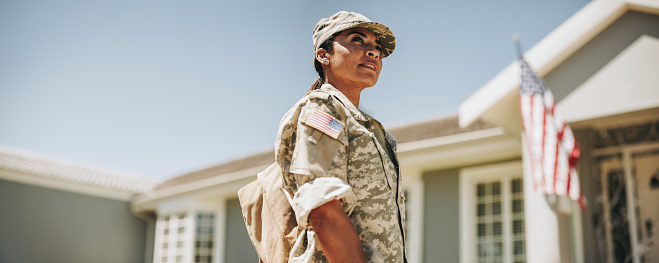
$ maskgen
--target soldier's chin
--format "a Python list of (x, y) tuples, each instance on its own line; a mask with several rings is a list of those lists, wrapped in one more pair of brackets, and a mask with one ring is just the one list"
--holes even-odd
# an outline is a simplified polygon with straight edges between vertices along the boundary
[(367, 82), (366, 86), (365, 84), (366, 88), (368, 88), (372, 87), (376, 85), (378, 81), (377, 77), (374, 81), (371, 81)]

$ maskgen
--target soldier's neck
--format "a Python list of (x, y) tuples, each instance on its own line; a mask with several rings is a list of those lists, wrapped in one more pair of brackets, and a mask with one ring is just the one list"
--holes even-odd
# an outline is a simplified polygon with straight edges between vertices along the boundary
[(353, 105), (357, 108), (359, 107), (361, 91), (365, 90), (365, 86), (364, 88), (355, 87), (351, 85), (339, 85), (330, 82), (329, 84), (330, 84), (343, 93), (343, 95), (347, 97)]

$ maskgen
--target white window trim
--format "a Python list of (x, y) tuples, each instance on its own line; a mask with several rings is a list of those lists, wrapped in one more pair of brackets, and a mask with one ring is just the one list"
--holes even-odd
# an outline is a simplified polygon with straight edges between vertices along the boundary
[(403, 183), (403, 189), (408, 193), (405, 197), (407, 201), (406, 211), (408, 216), (406, 225), (407, 229), (406, 245), (408, 261), (412, 263), (423, 262), (424, 217), (424, 206), (425, 202), (424, 197), (424, 192), (425, 186), (422, 177), (422, 172), (418, 170), (402, 170), (401, 174), (404, 174)]
[(218, 208), (215, 211), (215, 222), (216, 226), (215, 231), (213, 253), (213, 262), (217, 262), (224, 263), (226, 256), (225, 245), (227, 241), (226, 236), (227, 208), (226, 203), (229, 199), (225, 197), (223, 198), (219, 198)]
[[(505, 180), (509, 181), (514, 178), (523, 178), (522, 161), (512, 161), (503, 163), (466, 168), (461, 169), (459, 173), (460, 195), (459, 205), (460, 215), (460, 258), (461, 262), (476, 262), (476, 250), (474, 244), (476, 244), (474, 227), (475, 223), (475, 213), (473, 208), (475, 192), (474, 187), (478, 182), (490, 180)], [(510, 229), (510, 224), (509, 211), (503, 213), (504, 225), (504, 229)], [(505, 232), (504, 237), (505, 243), (510, 243), (510, 234)], [(502, 184), (502, 191), (509, 192), (507, 184)]]
[(195, 219), (196, 215), (193, 211), (189, 211), (186, 213), (185, 230), (186, 228), (185, 236), (184, 251), (187, 251), (183, 255), (183, 262), (193, 262), (194, 256), (194, 252), (196, 225)]
[(162, 238), (163, 238), (161, 233), (163, 232), (163, 218), (159, 216), (158, 215), (156, 222), (154, 234), (154, 247), (153, 258), (152, 262), (157, 263), (155, 262), (159, 262), (159, 256), (161, 259), (162, 255)]

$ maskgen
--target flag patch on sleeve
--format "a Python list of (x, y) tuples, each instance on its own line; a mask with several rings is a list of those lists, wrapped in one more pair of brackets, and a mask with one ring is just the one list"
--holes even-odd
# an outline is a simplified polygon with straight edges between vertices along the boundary
[(308, 125), (319, 130), (320, 131), (335, 139), (337, 139), (344, 125), (340, 122), (331, 116), (325, 113), (315, 110), (309, 119), (306, 123)]

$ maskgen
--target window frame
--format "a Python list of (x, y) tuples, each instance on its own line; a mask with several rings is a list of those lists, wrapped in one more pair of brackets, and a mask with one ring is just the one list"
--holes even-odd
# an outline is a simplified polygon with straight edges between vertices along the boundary
[[(194, 229), (194, 224), (191, 212), (178, 212), (164, 215), (159, 215), (156, 224), (154, 243), (154, 253), (153, 262), (159, 263), (162, 262), (178, 262), (177, 258), (181, 256), (181, 262), (187, 262), (186, 259), (190, 257), (190, 252), (188, 248), (194, 236), (190, 237), (190, 231)], [(171, 228), (172, 221), (176, 221), (175, 230)], [(183, 226), (184, 232), (180, 234), (179, 229)], [(166, 250), (162, 247), (166, 242), (168, 246)], [(165, 228), (169, 230), (167, 234), (163, 233)], [(178, 246), (178, 242), (182, 242), (182, 247)], [(162, 260), (164, 256), (168, 257), (166, 261)], [(175, 253), (171, 253), (172, 249), (176, 251)], [(177, 219), (172, 220), (173, 216)], [(172, 261), (172, 256), (174, 256)]]
[[(155, 232), (153, 258), (153, 263), (162, 263), (163, 254), (164, 230), (165, 226), (171, 224), (168, 220), (172, 217), (184, 216), (183, 223), (177, 222), (177, 226), (184, 226), (184, 233), (176, 233), (179, 235), (176, 239), (177, 242), (183, 242), (183, 248), (176, 248), (183, 253), (175, 253), (183, 258), (181, 262), (196, 262), (195, 258), (196, 254), (197, 230), (197, 216), (200, 214), (213, 214), (212, 224), (213, 232), (211, 237), (213, 244), (211, 251), (212, 262), (217, 262), (218, 258), (221, 254), (220, 241), (222, 245), (224, 241), (219, 239), (223, 234), (223, 227), (219, 227), (223, 222), (221, 217), (225, 215), (221, 210), (215, 209), (190, 209), (176, 212), (172, 210), (168, 213), (159, 214), (156, 221)], [(171, 260), (171, 256), (167, 255), (168, 260), (165, 263), (174, 262), (179, 262), (177, 259)], [(171, 236), (171, 228), (169, 233)], [(181, 221), (179, 218), (177, 221)], [(176, 231), (178, 232), (178, 227)]]
[[(487, 183), (495, 181), (501, 181), (503, 234), (503, 243), (505, 248), (503, 252), (503, 262), (512, 262), (512, 220), (510, 182), (514, 179), (521, 178), (523, 186), (523, 174), (522, 163), (521, 160), (464, 168), (460, 169), (459, 173), (460, 195), (459, 209), (460, 213), (460, 256), (462, 262), (477, 262), (477, 251), (476, 246), (477, 242), (476, 223), (477, 220), (475, 207), (476, 203), (476, 185), (480, 183)], [(525, 192), (530, 189), (524, 189)]]

